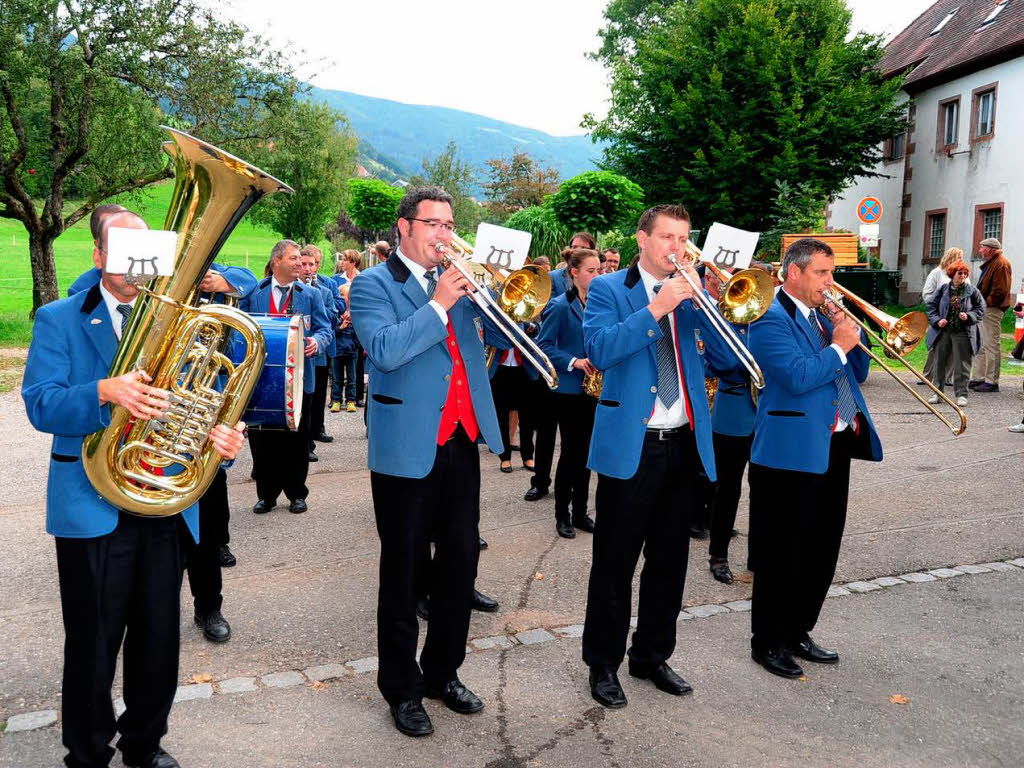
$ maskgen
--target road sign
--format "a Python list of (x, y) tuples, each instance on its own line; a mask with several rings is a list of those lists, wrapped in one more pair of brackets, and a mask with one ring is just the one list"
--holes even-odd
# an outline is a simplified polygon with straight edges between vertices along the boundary
[(865, 224), (875, 224), (879, 223), (883, 212), (883, 207), (881, 201), (877, 198), (872, 196), (868, 196), (859, 201), (857, 208), (857, 215), (861, 222)]
[(879, 238), (879, 224), (869, 224), (859, 226), (859, 237), (860, 245), (864, 247), (877, 247)]

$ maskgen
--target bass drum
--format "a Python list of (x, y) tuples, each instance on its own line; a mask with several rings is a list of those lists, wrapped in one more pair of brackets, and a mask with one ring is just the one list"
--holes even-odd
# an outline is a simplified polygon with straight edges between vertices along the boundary
[[(304, 321), (302, 316), (277, 316), (253, 314), (252, 318), (261, 327), (266, 343), (266, 358), (264, 366), (247, 408), (242, 418), (249, 427), (286, 430), (297, 430), (301, 419), (303, 394), (304, 352)], [(237, 350), (233, 347), (229, 354), (233, 362), (240, 362), (235, 357), (245, 352), (244, 347)]]

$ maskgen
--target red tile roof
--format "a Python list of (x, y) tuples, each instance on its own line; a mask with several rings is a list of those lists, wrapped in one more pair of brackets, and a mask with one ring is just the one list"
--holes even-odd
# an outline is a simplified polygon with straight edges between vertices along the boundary
[[(1024, 53), (1024, 0), (1004, 0), (1005, 7), (993, 21), (981, 29), (981, 24), (997, 4), (995, 0), (938, 0), (889, 43), (880, 66), (885, 75), (894, 75), (911, 68), (905, 82), (908, 91), (919, 90)], [(930, 35), (947, 15), (959, 7), (958, 12), (938, 34)]]

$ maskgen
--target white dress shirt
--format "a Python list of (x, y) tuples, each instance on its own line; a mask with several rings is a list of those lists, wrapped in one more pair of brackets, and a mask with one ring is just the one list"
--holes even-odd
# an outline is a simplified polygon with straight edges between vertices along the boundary
[[(395, 254), (409, 270), (412, 275), (418, 282), (426, 294), (427, 292), (427, 279), (426, 277), (427, 269), (405, 256), (400, 249), (396, 249)], [(428, 302), (438, 315), (443, 325), (447, 325), (448, 319), (446, 310), (435, 300), (432, 299)], [(433, 270), (435, 279), (438, 280), (440, 276), (436, 269)]]
[(272, 276), (271, 287), (272, 305), (277, 308), (278, 311), (281, 311), (284, 303), (281, 293), (278, 289), (281, 288), (286, 288), (287, 290), (286, 296), (289, 296), (294, 286), (294, 281), (284, 284), (277, 281), (276, 277)]
[[(787, 290), (786, 294), (790, 298), (801, 313), (805, 322), (809, 322), (810, 308), (806, 306), (803, 302), (789, 294)], [(835, 342), (830, 345), (837, 353), (844, 367), (847, 361), (846, 355), (842, 348)], [(839, 432), (847, 428), (848, 424), (838, 417), (834, 428), (834, 432)]]
[[(647, 429), (668, 429), (680, 427), (688, 423), (688, 418), (685, 406), (685, 399), (687, 395), (684, 386), (684, 381), (680, 368), (679, 354), (675, 354), (675, 358), (680, 392), (679, 398), (671, 408), (667, 408), (661, 399), (660, 394), (655, 399), (654, 411), (647, 424)], [(650, 303), (655, 297), (654, 287), (663, 283), (649, 273), (638, 263), (638, 269)], [(672, 339), (674, 346), (678, 335), (676, 330), (674, 312), (667, 314), (672, 334)]]
[(138, 296), (127, 302), (120, 300), (108, 291), (101, 281), (99, 284), (100, 291), (108, 312), (116, 338), (119, 342), (121, 338), (122, 323), (123, 317), (116, 307), (122, 304), (127, 304), (133, 308), (137, 300)]

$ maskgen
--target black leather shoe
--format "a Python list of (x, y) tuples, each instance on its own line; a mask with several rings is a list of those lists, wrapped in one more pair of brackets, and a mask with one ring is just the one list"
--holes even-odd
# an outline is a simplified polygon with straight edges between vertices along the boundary
[(981, 384), (984, 383), (984, 380), (970, 380), (968, 383), (968, 388), (973, 391)]
[(546, 489), (542, 489), (535, 487), (531, 487), (524, 495), (524, 500), (529, 501), (536, 501), (548, 495), (549, 491)]
[(833, 650), (820, 647), (808, 636), (806, 639), (792, 646), (792, 653), (800, 658), (814, 663), (831, 664), (839, 663), (839, 654)]
[(761, 649), (752, 649), (751, 654), (752, 659), (771, 673), (786, 678), (796, 678), (803, 675), (803, 669), (795, 662), (787, 651), (781, 648), (776, 647)]
[(705, 540), (709, 538), (709, 530), (701, 525), (696, 525), (690, 527), (690, 536), (692, 539)]
[(320, 434), (316, 435), (313, 439), (318, 442), (325, 443), (332, 443), (334, 440), (334, 438), (325, 432), (321, 432)]
[(556, 531), (560, 537), (568, 539), (573, 539), (577, 536), (575, 530), (572, 524), (566, 519), (556, 519)]
[(433, 727), (429, 717), (420, 701), (410, 700), (389, 707), (396, 728), (403, 734), (414, 737), (427, 736), (433, 734)]
[(276, 501), (269, 502), (260, 498), (252, 508), (252, 512), (258, 514), (264, 514), (268, 512), (276, 506)]
[(219, 609), (204, 613), (196, 613), (194, 617), (195, 624), (202, 628), (204, 637), (208, 640), (215, 643), (223, 643), (230, 639), (231, 635), (231, 629), (229, 624)]
[(572, 521), (572, 525), (576, 528), (588, 533), (593, 533), (595, 529), (595, 524), (593, 519), (584, 513), (582, 516), (573, 516)]
[(312, 463), (313, 462), (318, 462), (320, 457), (316, 454), (314, 450), (308, 450), (308, 461)]
[(162, 749), (158, 748), (157, 750), (144, 758), (140, 761), (130, 761), (128, 758), (124, 758), (124, 764), (130, 768), (180, 768), (180, 764), (170, 755)]
[(231, 551), (228, 545), (222, 545), (219, 549), (219, 554), (218, 552), (220, 567), (234, 567), (237, 563), (237, 559)]
[(305, 499), (294, 499), (289, 506), (289, 512), (296, 514), (305, 513), (308, 509)]
[(600, 704), (610, 709), (618, 709), (626, 706), (627, 700), (615, 671), (611, 669), (590, 668), (589, 680), (592, 697)]
[(441, 689), (433, 688), (428, 686), (426, 690), (426, 697), (434, 699), (440, 699), (448, 709), (460, 714), (473, 714), (482, 710), (484, 706), (483, 701), (467, 688), (457, 678), (445, 684)]
[(633, 677), (640, 679), (648, 679), (660, 690), (673, 695), (684, 695), (692, 692), (693, 688), (666, 663), (661, 663), (649, 671), (636, 666), (630, 661), (629, 668), (629, 674)]
[(725, 584), (730, 584), (734, 583), (734, 576), (728, 564), (727, 560), (722, 559), (720, 560), (710, 560), (710, 571), (714, 579)]
[(430, 611), (429, 606), (429, 598), (424, 598), (417, 601), (416, 609), (416, 613), (419, 618), (425, 621), (429, 621), (429, 615)]
[(487, 549), (489, 545), (488, 546), (488, 542), (481, 537), (479, 537), (479, 548), (481, 551)]
[(489, 613), (493, 613), (498, 611), (499, 605), (496, 601), (474, 589), (473, 597), (471, 606), (472, 610)]

